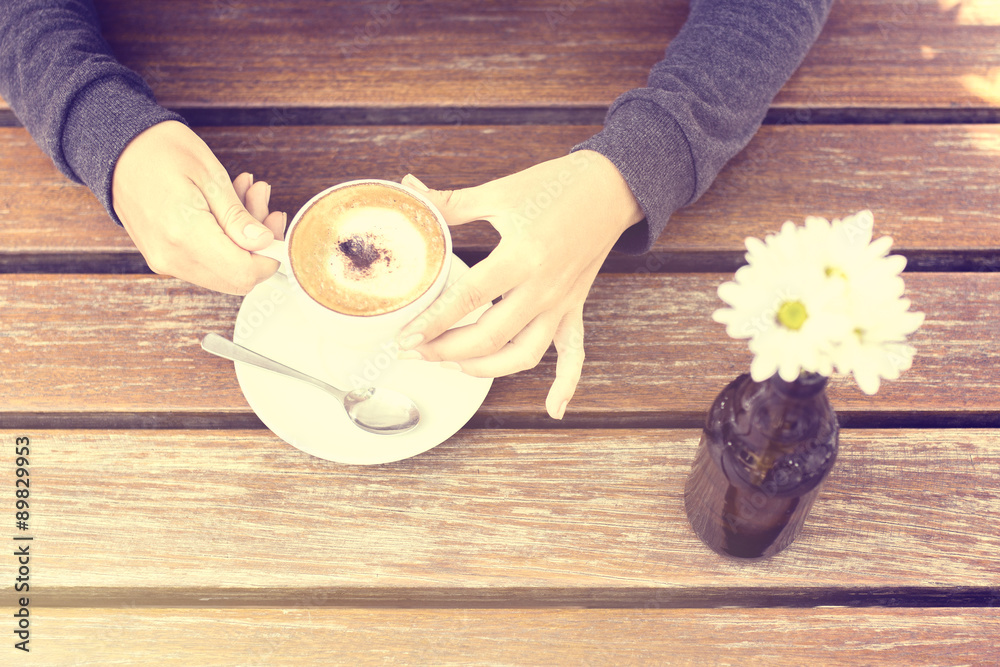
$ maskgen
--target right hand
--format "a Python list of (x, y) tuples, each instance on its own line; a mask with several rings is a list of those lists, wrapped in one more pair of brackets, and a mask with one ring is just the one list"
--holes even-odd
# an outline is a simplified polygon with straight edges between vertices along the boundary
[(270, 185), (262, 181), (254, 183), (252, 175), (243, 173), (230, 183), (227, 171), (206, 144), (183, 123), (167, 121), (148, 128), (129, 143), (119, 157), (113, 174), (112, 193), (113, 208), (148, 265), (155, 273), (169, 275), (212, 290), (233, 294), (245, 294), (276, 271), (278, 262), (250, 252), (265, 248), (274, 238), (282, 239), (288, 215), (281, 212), (268, 212)]
[[(502, 238), (487, 258), (475, 265), (400, 333), (401, 357), (445, 362), (446, 366), (479, 377), (498, 377), (535, 367), (552, 343), (557, 351), (555, 377), (546, 399), (546, 409), (551, 417), (561, 420), (580, 380), (584, 361), (584, 303), (601, 266), (624, 230), (643, 219), (643, 211), (617, 168), (607, 157), (586, 149), (537, 164), (519, 172), (472, 188), (452, 191), (430, 190), (410, 174), (402, 182), (423, 191), (441, 212), (450, 226), (483, 219), (491, 223)], [(475, 324), (451, 328), (464, 316), (482, 306), (489, 306)]]

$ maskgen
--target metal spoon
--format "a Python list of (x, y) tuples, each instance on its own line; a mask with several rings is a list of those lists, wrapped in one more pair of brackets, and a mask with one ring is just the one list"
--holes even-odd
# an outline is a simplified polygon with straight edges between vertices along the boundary
[(407, 396), (389, 389), (377, 389), (373, 387), (346, 392), (306, 374), (279, 363), (235, 343), (217, 334), (207, 334), (200, 344), (205, 351), (229, 360), (244, 362), (257, 367), (307, 382), (334, 395), (342, 402), (349, 417), (360, 428), (371, 433), (387, 435), (404, 433), (416, 427), (420, 418), (418, 409)]

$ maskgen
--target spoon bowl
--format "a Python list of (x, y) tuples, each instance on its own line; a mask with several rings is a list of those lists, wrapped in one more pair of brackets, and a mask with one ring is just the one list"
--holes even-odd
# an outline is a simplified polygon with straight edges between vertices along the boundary
[(419, 413), (411, 400), (399, 392), (371, 387), (352, 391), (345, 396), (344, 405), (349, 417), (362, 428), (373, 433), (397, 433), (412, 429), (419, 422)]
[(420, 418), (419, 410), (410, 398), (392, 389), (370, 387), (351, 391), (345, 391), (295, 369), (291, 368), (250, 350), (218, 334), (208, 334), (202, 339), (201, 346), (207, 352), (232, 361), (238, 361), (306, 382), (335, 396), (340, 400), (351, 421), (360, 428), (370, 433), (382, 435), (390, 435), (406, 433), (418, 425)]

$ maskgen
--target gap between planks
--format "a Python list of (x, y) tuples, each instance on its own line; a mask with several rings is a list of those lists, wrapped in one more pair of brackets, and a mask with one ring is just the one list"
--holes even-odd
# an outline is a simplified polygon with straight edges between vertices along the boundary
[[(127, 250), (122, 252), (0, 253), (0, 274), (27, 273), (77, 274), (152, 274), (143, 257), (137, 251)], [(743, 251), (694, 252), (652, 252), (635, 256), (616, 253), (609, 257), (602, 266), (601, 273), (731, 273), (746, 264)], [(1000, 249), (950, 251), (946, 250), (900, 250), (893, 253), (907, 257), (906, 273), (923, 272), (1000, 272)], [(471, 266), (486, 258), (487, 251), (457, 249), (455, 255)]]
[[(183, 116), (193, 126), (273, 126), (278, 118), (281, 125), (362, 126), (367, 125), (455, 125), (458, 117), (463, 125), (601, 125), (608, 110), (606, 106), (522, 107), (388, 106), (384, 107), (342, 106), (338, 107), (196, 107), (171, 109)], [(1000, 123), (1000, 108), (984, 106), (979, 108), (775, 107), (769, 109), (763, 121), (763, 125), (793, 125), (826, 124), (848, 125), (873, 124), (979, 124)], [(21, 123), (10, 109), (0, 109), (0, 127), (20, 127)]]
[[(56, 429), (79, 430), (203, 430), (266, 430), (266, 426), (248, 409), (244, 412), (197, 413), (193, 412), (122, 412), (52, 413), (0, 412), (3, 428), (28, 431)], [(538, 412), (504, 413), (501, 424), (504, 429), (522, 430), (529, 429), (553, 432), (594, 429), (632, 431), (636, 429), (701, 429), (704, 423), (706, 412), (674, 412), (662, 414), (624, 411), (605, 414), (566, 415), (563, 420), (556, 421)], [(893, 428), (924, 429), (967, 429), (1000, 428), (1000, 414), (987, 410), (971, 410), (960, 412), (910, 411), (860, 411), (838, 410), (837, 417), (841, 429), (870, 430)], [(462, 429), (488, 431), (497, 429), (497, 418), (480, 410)]]
[(841, 607), (937, 608), (1000, 608), (1000, 587), (929, 587), (808, 588), (795, 589), (766, 587), (737, 589), (709, 588), (499, 588), (310, 588), (306, 589), (218, 588), (75, 588), (33, 589), (32, 606), (49, 608), (122, 607), (148, 607), (230, 608), (247, 607), (299, 608), (308, 607), (410, 609), (643, 609), (788, 608)]

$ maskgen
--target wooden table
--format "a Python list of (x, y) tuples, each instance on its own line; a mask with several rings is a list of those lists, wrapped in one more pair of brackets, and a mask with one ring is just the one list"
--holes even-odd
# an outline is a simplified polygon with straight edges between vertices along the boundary
[[(205, 355), (197, 343), (208, 330), (231, 334), (240, 300), (150, 274), (125, 233), (111, 223), (90, 192), (62, 178), (4, 106), (0, 113), (0, 410), (6, 553), (30, 543), (30, 655), (14, 650), (16, 556), (3, 558), (4, 664), (298, 664), (403, 662), (444, 664), (797, 663), (999, 664), (1000, 527), (1000, 10), (992, 0), (838, 0), (821, 39), (777, 98), (765, 126), (697, 204), (676, 214), (651, 254), (610, 258), (586, 306), (588, 356), (581, 385), (564, 422), (548, 420), (542, 407), (555, 356), (531, 371), (497, 380), (481, 409), (457, 435), (421, 456), (380, 467), (349, 467), (310, 457), (273, 436), (248, 407), (230, 363)], [(613, 2), (582, 0), (503, 3), (390, 1), (365, 3), (99, 0), (107, 37), (122, 60), (149, 80), (162, 104), (183, 112), (234, 174), (246, 169), (273, 184), (275, 207), (291, 211), (328, 184), (360, 175), (396, 179), (412, 171), (436, 188), (471, 186), (561, 154), (596, 131), (613, 97), (642, 82), (687, 11), (681, 0)], [(710, 320), (716, 288), (742, 260), (742, 240), (811, 214), (838, 217), (867, 206), (909, 263), (905, 277), (913, 308), (927, 313), (912, 370), (870, 398), (841, 378), (829, 390), (843, 426), (840, 458), (799, 540), (767, 562), (741, 564), (714, 556), (691, 532), (682, 508), (682, 490), (707, 408), (718, 391), (750, 364), (747, 349)], [(15, 443), (30, 439), (30, 528), (14, 528)], [(456, 229), (456, 253), (470, 262), (482, 257), (497, 239), (487, 225)]]

